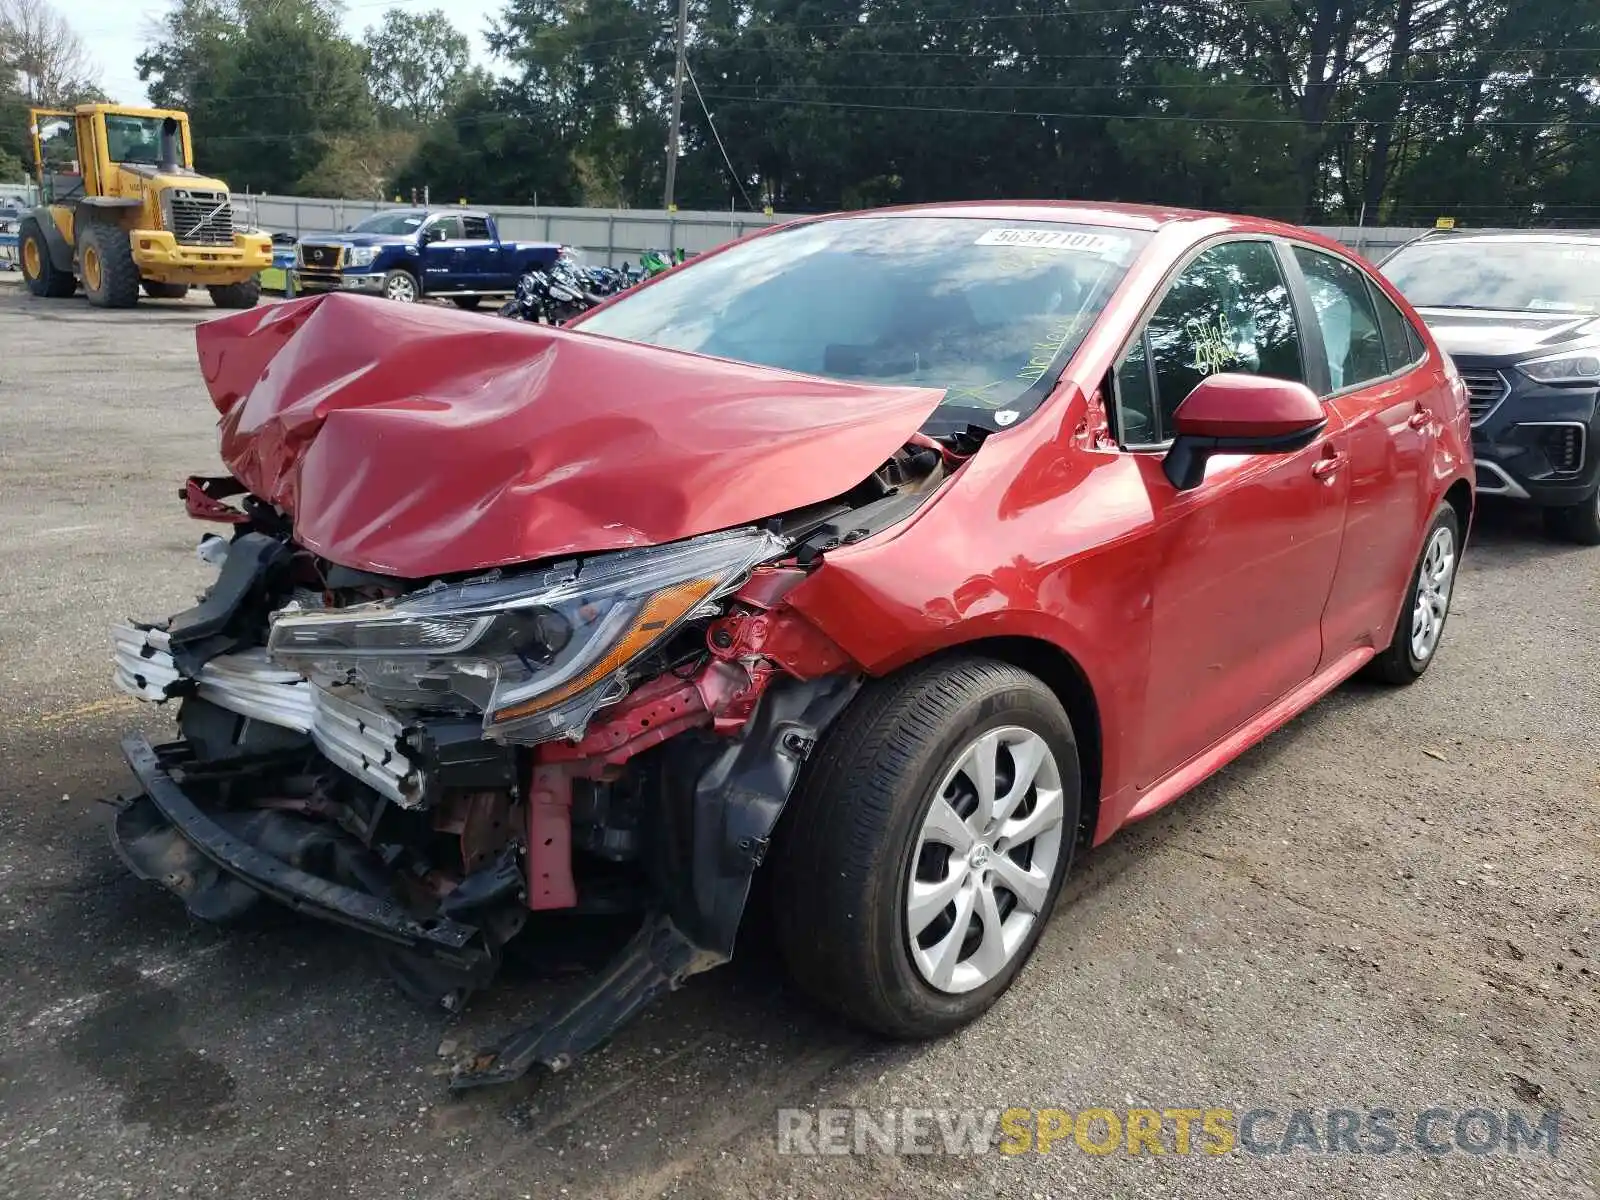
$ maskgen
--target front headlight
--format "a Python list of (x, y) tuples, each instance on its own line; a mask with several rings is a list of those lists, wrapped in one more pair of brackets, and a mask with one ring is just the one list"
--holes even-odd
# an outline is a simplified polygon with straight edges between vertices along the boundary
[(1521, 372), (1537, 382), (1549, 384), (1600, 384), (1600, 348), (1589, 347), (1516, 364)]
[(400, 707), (482, 712), (487, 736), (531, 743), (582, 730), (597, 707), (624, 694), (624, 668), (667, 637), (702, 605), (736, 587), (751, 568), (781, 552), (786, 542), (770, 533), (746, 530), (700, 537), (667, 546), (605, 554), (552, 570), (461, 584), (440, 584), (399, 599), (319, 612), (281, 611), (274, 619), (267, 650), (274, 660), (319, 681), (355, 683), (380, 703)]
[(377, 247), (351, 247), (347, 252), (346, 265), (354, 267), (362, 267), (371, 266), (377, 254)]

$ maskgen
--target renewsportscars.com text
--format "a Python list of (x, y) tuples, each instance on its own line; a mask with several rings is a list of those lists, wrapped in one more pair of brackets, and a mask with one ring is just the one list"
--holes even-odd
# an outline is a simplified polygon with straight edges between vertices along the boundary
[(1415, 1155), (1558, 1155), (1560, 1115), (1557, 1111), (1432, 1108), (1408, 1114), (1389, 1109), (1227, 1108), (1022, 1108), (981, 1110), (840, 1108), (784, 1109), (777, 1114), (778, 1152), (801, 1155), (908, 1154), (982, 1155), (992, 1153), (1013, 1156), (1060, 1153), (1099, 1155)]

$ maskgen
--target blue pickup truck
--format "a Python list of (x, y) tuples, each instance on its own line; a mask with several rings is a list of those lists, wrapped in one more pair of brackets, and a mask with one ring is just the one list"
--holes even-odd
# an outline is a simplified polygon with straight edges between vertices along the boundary
[(363, 292), (409, 303), (428, 297), (447, 298), (462, 308), (476, 308), (484, 298), (514, 295), (517, 281), (531, 269), (547, 269), (555, 263), (564, 248), (554, 243), (501, 241), (494, 219), (488, 213), (459, 209), (440, 210), (399, 208), (380, 211), (338, 234), (306, 234), (297, 245), (292, 278), (295, 294), (340, 290)]

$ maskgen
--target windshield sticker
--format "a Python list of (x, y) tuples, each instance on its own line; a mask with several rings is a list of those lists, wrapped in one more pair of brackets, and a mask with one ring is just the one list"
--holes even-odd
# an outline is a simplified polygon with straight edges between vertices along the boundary
[(999, 411), (995, 415), (996, 424), (1002, 428), (1007, 427), (1016, 421), (1020, 415), (1019, 411), (1008, 409)]
[(1185, 332), (1194, 340), (1194, 355), (1190, 368), (1204, 375), (1220, 372), (1241, 360), (1237, 338), (1223, 314), (1218, 314), (1214, 323), (1193, 317), (1187, 324)]
[(1126, 253), (1129, 244), (1127, 240), (1106, 235), (1076, 231), (1041, 229), (1000, 228), (986, 231), (975, 240), (975, 245), (1044, 250), (1068, 253), (1076, 253), (1116, 259)]

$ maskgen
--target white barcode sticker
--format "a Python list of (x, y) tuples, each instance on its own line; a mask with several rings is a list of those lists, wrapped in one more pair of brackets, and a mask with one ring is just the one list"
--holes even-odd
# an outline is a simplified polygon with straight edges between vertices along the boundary
[(976, 240), (976, 245), (1047, 250), (1118, 258), (1127, 250), (1127, 240), (1102, 234), (1055, 229), (998, 228), (985, 231)]

